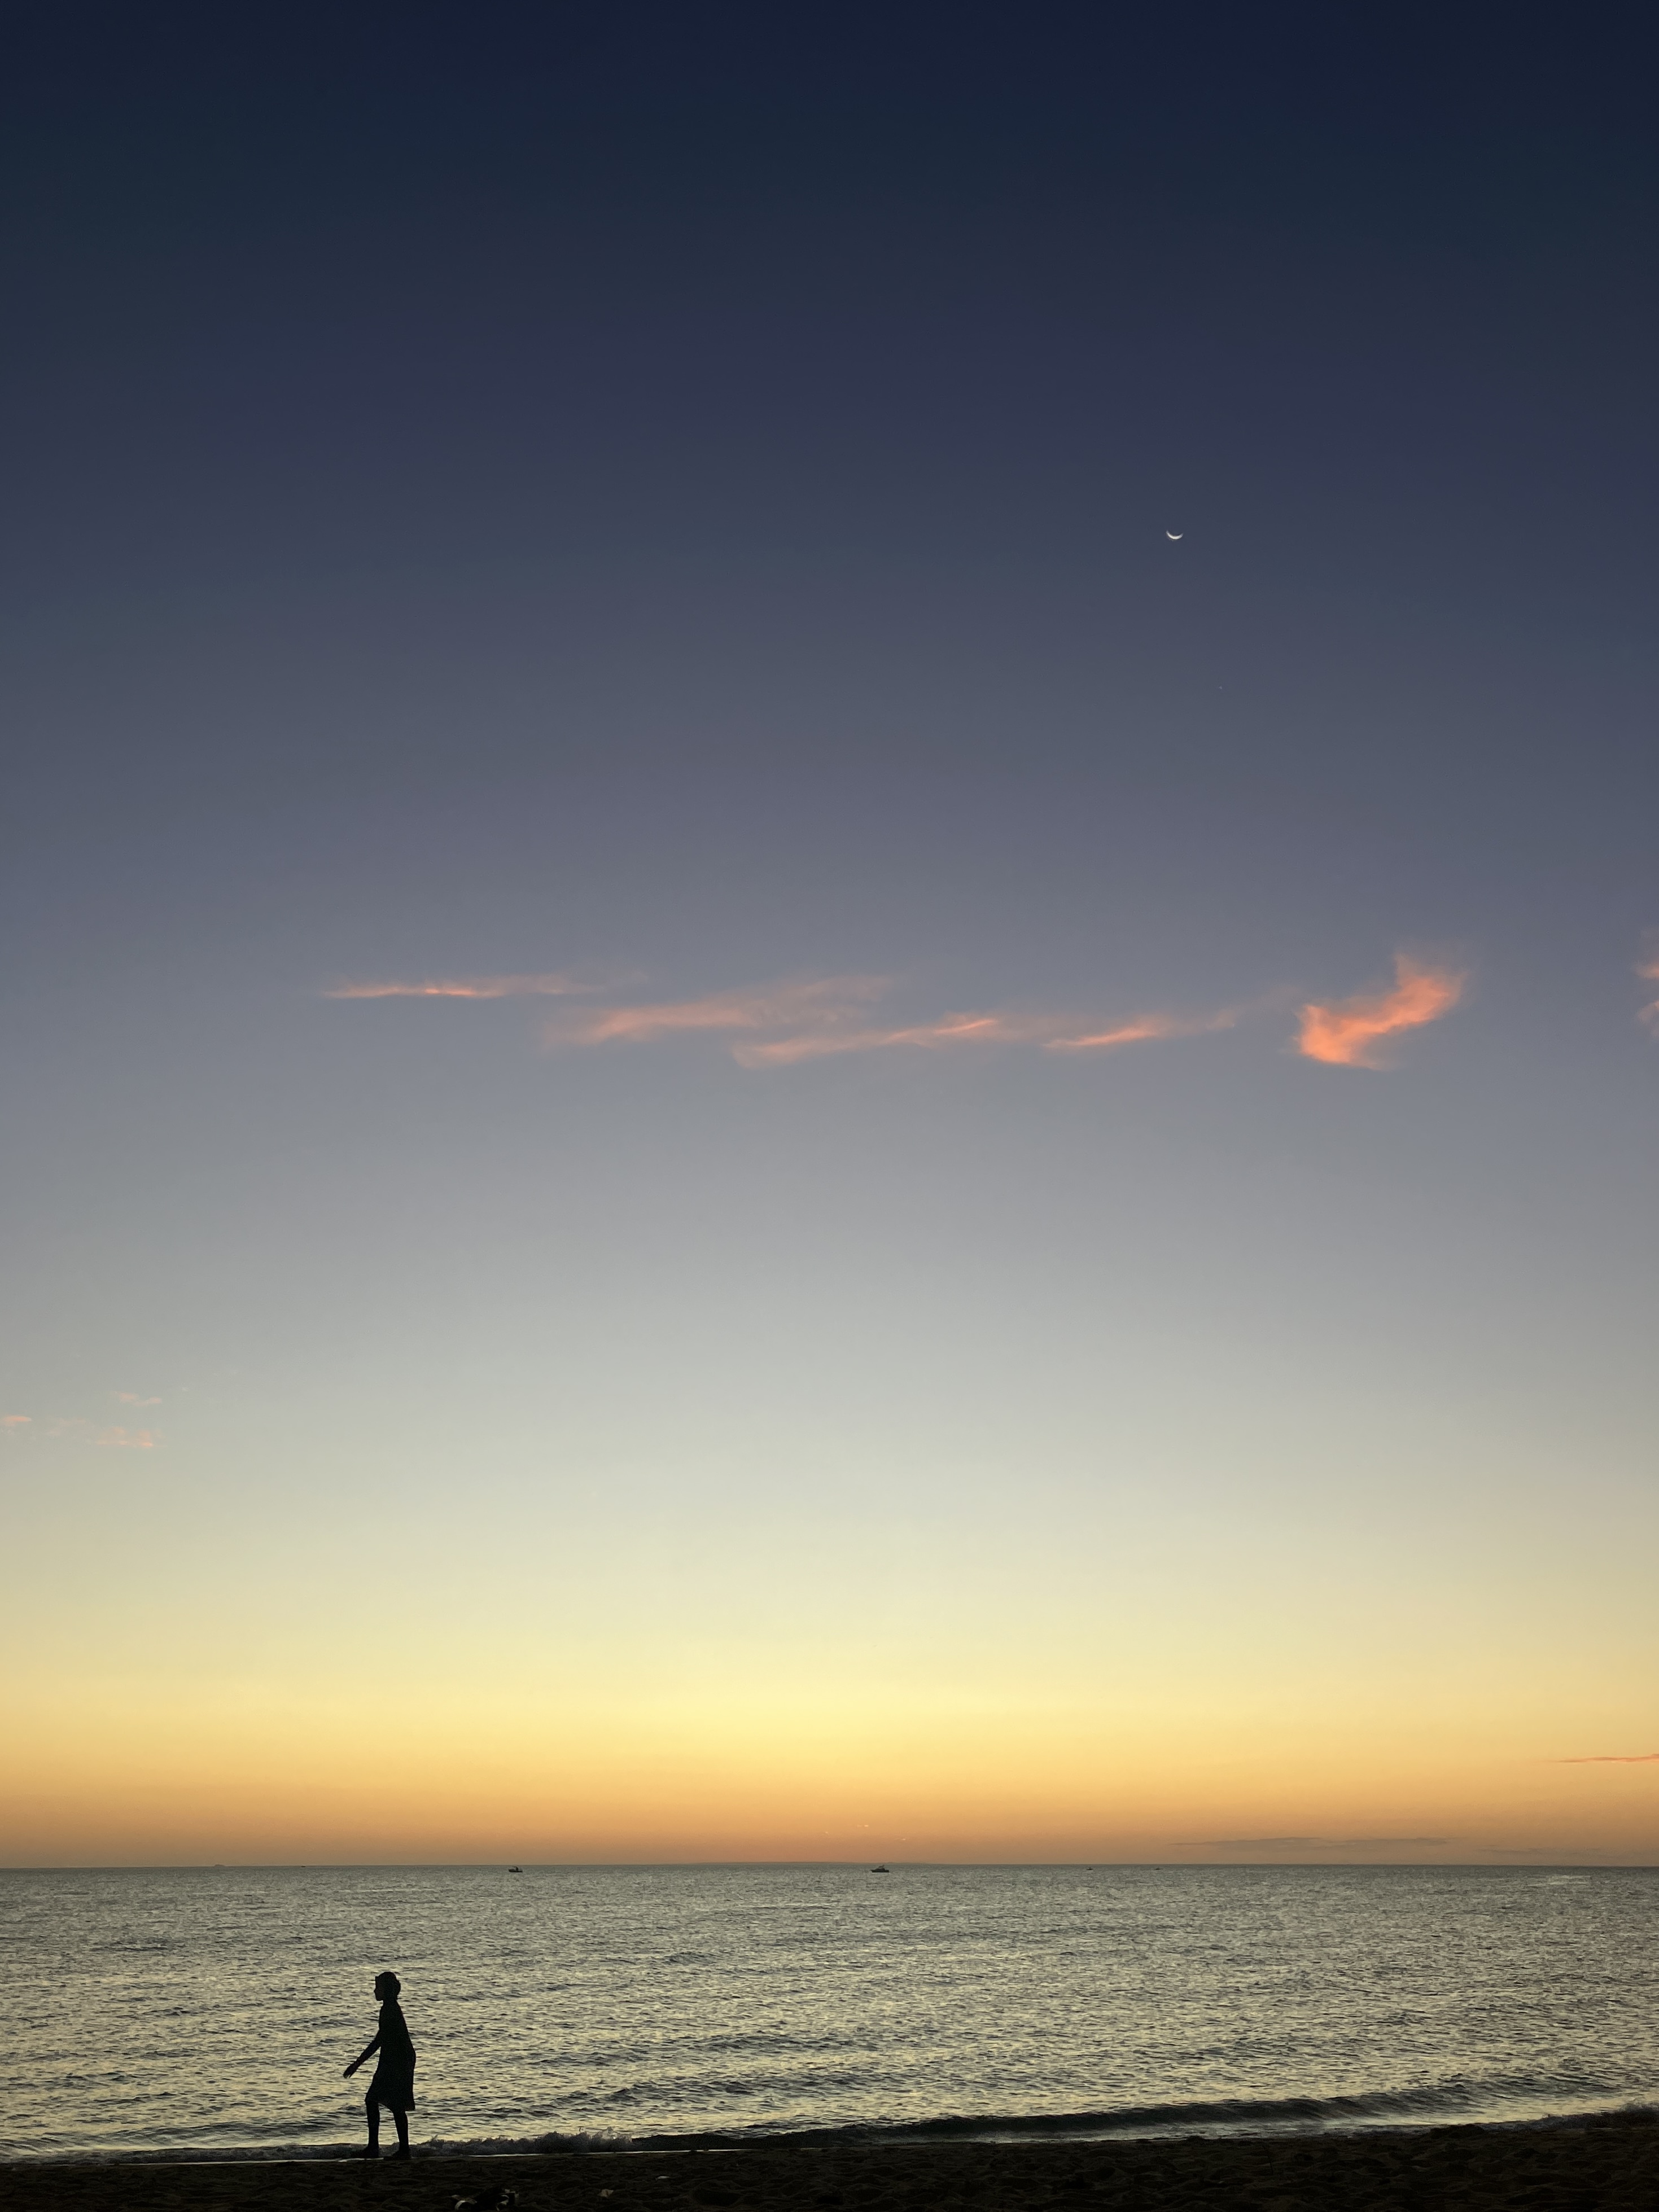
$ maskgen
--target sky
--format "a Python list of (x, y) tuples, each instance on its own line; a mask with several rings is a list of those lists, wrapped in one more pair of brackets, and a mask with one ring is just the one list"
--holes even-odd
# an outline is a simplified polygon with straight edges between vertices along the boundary
[(1472, 10), (848, 5), (23, 9), (0, 97), (0, 247), (4, 256), (0, 1148), (0, 1863), (801, 1860), (1659, 1862), (1653, 1377), (1659, 1032), (1659, 770), (1652, 644), (1656, 164), (1636, 10), (1477, 21)]

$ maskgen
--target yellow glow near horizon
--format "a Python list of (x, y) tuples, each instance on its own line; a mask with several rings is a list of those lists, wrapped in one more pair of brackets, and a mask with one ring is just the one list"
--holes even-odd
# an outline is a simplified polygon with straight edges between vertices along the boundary
[(1249, 1692), (1207, 1702), (956, 1697), (860, 1682), (837, 1697), (799, 1681), (762, 1688), (704, 1680), (651, 1694), (598, 1695), (582, 1709), (532, 1696), (412, 1685), (407, 1711), (378, 1712), (354, 1683), (289, 1694), (235, 1682), (62, 1692), (11, 1712), (5, 1855), (9, 1862), (637, 1860), (842, 1858), (1074, 1860), (1358, 1856), (1446, 1860), (1588, 1855), (1650, 1861), (1659, 1770), (1638, 1765), (1569, 1765), (1535, 1748), (1544, 1711), (1525, 1725), (1460, 1697), (1407, 1720), (1342, 1685), (1277, 1715)]

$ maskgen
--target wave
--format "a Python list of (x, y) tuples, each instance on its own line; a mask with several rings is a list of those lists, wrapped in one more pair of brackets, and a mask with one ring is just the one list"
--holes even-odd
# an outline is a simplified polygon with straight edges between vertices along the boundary
[(1346, 2131), (1376, 2127), (1420, 2125), (1482, 2114), (1489, 2124), (1502, 2124), (1501, 2107), (1560, 2100), (1559, 2119), (1611, 2110), (1644, 2111), (1650, 2107), (1602, 2093), (1540, 2081), (1479, 2085), (1446, 2084), (1345, 2096), (1198, 2100), (1061, 2113), (945, 2115), (924, 2120), (793, 2130), (765, 2125), (695, 2134), (655, 2134), (636, 2140), (641, 2148), (679, 2149), (706, 2145), (732, 2148), (779, 2142), (817, 2146), (856, 2142), (893, 2144), (1045, 2138), (1083, 2141), (1207, 2130), (1226, 2133), (1320, 2130)]
[[(13, 2148), (0, 2149), (0, 2171), (9, 2165), (98, 2166), (204, 2164), (255, 2164), (360, 2160), (363, 2147), (361, 2136), (331, 2143), (298, 2142), (166, 2148), (77, 2149), (29, 2153)], [(416, 2160), (513, 2155), (632, 2151), (657, 2146), (606, 2130), (523, 2136), (416, 2142)]]
[[(611, 2130), (553, 2131), (531, 2136), (431, 2140), (416, 2145), (417, 2158), (431, 2160), (581, 2154), (669, 2154), (708, 2149), (1000, 2142), (1029, 2140), (1091, 2142), (1207, 2133), (1237, 2136), (1313, 2132), (1350, 2133), (1467, 2122), (1509, 2129), (1569, 2125), (1620, 2114), (1650, 2116), (1659, 2108), (1644, 2101), (1565, 2093), (1549, 2084), (1510, 2085), (1499, 2091), (1445, 2085), (1350, 2096), (1194, 2100), (1060, 2114), (947, 2115), (921, 2121), (797, 2129), (762, 2124), (749, 2129), (631, 2135)], [(0, 2165), (120, 2165), (305, 2162), (349, 2160), (361, 2155), (361, 2140), (349, 2142), (64, 2151), (22, 2154), (0, 2152)], [(1527, 2118), (1507, 2117), (1492, 2107), (1510, 2100), (1535, 2107)], [(1555, 2095), (1564, 2100), (1559, 2106), (1539, 2112)]]

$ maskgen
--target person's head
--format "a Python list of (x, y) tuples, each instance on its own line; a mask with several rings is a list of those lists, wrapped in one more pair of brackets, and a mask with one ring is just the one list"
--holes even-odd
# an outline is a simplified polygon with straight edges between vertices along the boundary
[(397, 1998), (400, 1995), (401, 1985), (398, 1977), (389, 1970), (378, 1975), (374, 1984), (374, 1993), (376, 1998), (382, 2002)]

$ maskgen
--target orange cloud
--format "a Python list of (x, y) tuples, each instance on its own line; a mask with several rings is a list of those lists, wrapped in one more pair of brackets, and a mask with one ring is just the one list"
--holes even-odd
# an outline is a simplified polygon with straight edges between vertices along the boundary
[(550, 1044), (591, 1045), (618, 1041), (640, 1042), (674, 1034), (734, 1032), (805, 1027), (816, 1032), (832, 1032), (859, 1018), (866, 1003), (890, 988), (889, 978), (852, 975), (789, 982), (718, 994), (695, 1000), (600, 1008), (573, 1014), (550, 1023), (544, 1034)]
[(12, 1414), (0, 1418), (0, 1426), (8, 1429), (17, 1429), (32, 1425), (32, 1417), (21, 1414)]
[[(934, 1051), (967, 1045), (1028, 1046), (1054, 1053), (1099, 1053), (1139, 1042), (1200, 1036), (1234, 1029), (1250, 1013), (1285, 1003), (1280, 992), (1201, 1015), (1151, 1012), (1101, 1027), (1075, 1015), (1000, 1010), (956, 1012), (919, 1022), (877, 1024), (871, 1006), (894, 987), (890, 976), (846, 975), (785, 981), (680, 1000), (572, 1008), (550, 1017), (542, 1032), (549, 1047), (590, 1047), (701, 1034), (729, 1036), (733, 1057), (748, 1068), (790, 1065), (823, 1057), (904, 1048)], [(1398, 956), (1395, 987), (1328, 1006), (1303, 1005), (1297, 1046), (1303, 1055), (1331, 1064), (1381, 1067), (1397, 1034), (1437, 1018), (1458, 1002), (1466, 981), (1461, 974)], [(406, 983), (342, 984), (325, 994), (339, 1000), (392, 997), (495, 999), (526, 995), (562, 996), (605, 988), (556, 974)]]
[(1002, 1044), (1042, 1041), (1053, 1019), (999, 1013), (948, 1015), (931, 1023), (893, 1027), (811, 1030), (770, 1042), (734, 1046), (734, 1056), (744, 1066), (784, 1065), (829, 1054), (877, 1050), (905, 1046), (929, 1049), (959, 1044)]
[(100, 1446), (149, 1450), (156, 1448), (161, 1439), (155, 1433), (147, 1429), (130, 1430), (121, 1426), (110, 1426), (101, 1431), (94, 1441)]
[(804, 1034), (733, 1048), (735, 1056), (745, 1066), (789, 1064), (828, 1054), (903, 1047), (934, 1049), (961, 1044), (1034, 1044), (1051, 1052), (1101, 1050), (1139, 1042), (1194, 1035), (1233, 1026), (1241, 1016), (1238, 1009), (1195, 1018), (1158, 1015), (1141, 1017), (1112, 1029), (1080, 1035), (1054, 1034), (1075, 1030), (1075, 1017), (1000, 1012), (951, 1014), (930, 1023), (882, 1029), (866, 1028)]
[(564, 973), (504, 975), (410, 982), (344, 983), (330, 988), (322, 994), (333, 1000), (366, 1000), (392, 998), (494, 1000), (527, 996), (563, 996), (591, 991), (599, 987), (578, 981)]
[(1053, 1051), (1089, 1051), (1106, 1049), (1139, 1042), (1188, 1036), (1217, 1032), (1236, 1027), (1246, 1010), (1235, 1006), (1208, 1016), (1186, 1017), (1159, 1015), (1145, 1016), (1098, 1033), (1049, 1038), (1044, 1048)]
[[(890, 976), (852, 975), (779, 982), (683, 1000), (572, 1010), (550, 1019), (543, 1033), (550, 1046), (592, 1046), (700, 1033), (733, 1035), (733, 1055), (745, 1066), (786, 1065), (824, 1056), (905, 1047), (932, 1050), (962, 1044), (1028, 1044), (1054, 1051), (1097, 1051), (1139, 1042), (1201, 1034), (1235, 1026), (1245, 1010), (1238, 1007), (1202, 1017), (1150, 1014), (1104, 1030), (1080, 1026), (1077, 1017), (1004, 1011), (953, 1013), (925, 1022), (878, 1027), (869, 1022), (869, 1006), (893, 987)], [(600, 988), (556, 975), (481, 978), (414, 983), (342, 984), (325, 994), (334, 999), (410, 998), (498, 999), (518, 995), (566, 995)]]
[(1146, 1016), (1110, 1030), (1079, 1034), (1076, 1017), (1010, 1012), (964, 1012), (920, 1023), (874, 1026), (868, 1022), (868, 1005), (891, 988), (890, 978), (851, 975), (735, 991), (694, 1000), (586, 1010), (555, 1018), (544, 1031), (550, 1045), (592, 1045), (699, 1032), (737, 1034), (732, 1055), (745, 1067), (789, 1065), (826, 1056), (904, 1048), (933, 1050), (963, 1045), (1036, 1045), (1057, 1051), (1100, 1049), (1143, 1040), (1196, 1034), (1234, 1025), (1242, 1009), (1203, 1017)]
[(1308, 1003), (1301, 1008), (1297, 1048), (1303, 1056), (1328, 1064), (1379, 1069), (1389, 1066), (1393, 1041), (1400, 1033), (1437, 1020), (1454, 1008), (1462, 997), (1467, 976), (1449, 969), (1427, 966), (1402, 954), (1396, 956), (1395, 988), (1359, 994), (1329, 1006)]
[(1613, 1763), (1626, 1764), (1659, 1763), (1659, 1753), (1642, 1754), (1615, 1754), (1586, 1755), (1559, 1759), (1551, 1763), (1569, 1764)]
[(159, 1405), (161, 1401), (161, 1396), (143, 1396), (135, 1393), (122, 1391), (117, 1391), (112, 1394), (122, 1404), (139, 1408), (143, 1408)]

